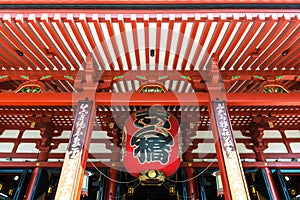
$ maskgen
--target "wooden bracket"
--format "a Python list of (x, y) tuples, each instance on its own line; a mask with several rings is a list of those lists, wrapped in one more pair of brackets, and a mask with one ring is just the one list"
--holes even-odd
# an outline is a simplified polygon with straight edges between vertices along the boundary
[(96, 93), (96, 90), (98, 83), (99, 80), (95, 80), (96, 78), (95, 76), (96, 72), (94, 66), (94, 59), (92, 53), (90, 53), (89, 55), (88, 53), (86, 60), (86, 64), (84, 74), (84, 79), (83, 90), (86, 91), (95, 91)]
[(210, 95), (210, 98), (213, 100), (225, 100), (226, 98), (226, 94), (224, 86), (221, 75), (219, 70), (218, 63), (219, 62), (218, 59), (213, 56), (212, 61), (212, 66), (209, 70), (208, 76), (206, 80), (207, 88)]

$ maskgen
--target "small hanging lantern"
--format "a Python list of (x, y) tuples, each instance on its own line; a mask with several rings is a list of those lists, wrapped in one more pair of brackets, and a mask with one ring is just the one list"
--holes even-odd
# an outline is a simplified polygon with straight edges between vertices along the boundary
[(8, 191), (8, 195), (11, 196), (12, 196), (14, 191), (11, 187)]
[(220, 172), (221, 171), (217, 171), (212, 174), (212, 175), (216, 177), (217, 192), (217, 196), (218, 196), (222, 197), (224, 193), (224, 190), (221, 177)]
[(176, 189), (175, 185), (170, 185), (169, 188), (169, 195), (171, 196), (175, 196), (176, 194)]
[(253, 196), (257, 196), (255, 186), (253, 184), (251, 187), (250, 185), (251, 191)]
[(129, 186), (128, 189), (128, 196), (134, 196), (134, 187), (133, 186)]
[(87, 171), (85, 171), (84, 177), (82, 185), (82, 189), (81, 193), (83, 197), (89, 196), (88, 195), (88, 190), (89, 180), (89, 176), (93, 175), (92, 174), (91, 172)]

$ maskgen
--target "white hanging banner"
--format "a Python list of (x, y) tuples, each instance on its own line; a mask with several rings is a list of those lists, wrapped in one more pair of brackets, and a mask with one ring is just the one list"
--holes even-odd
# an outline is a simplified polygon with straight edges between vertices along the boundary
[(245, 200), (250, 199), (249, 192), (248, 194), (248, 189), (244, 174), (236, 144), (233, 134), (232, 125), (231, 127), (229, 115), (227, 109), (226, 101), (217, 101), (213, 100), (212, 103), (216, 124), (217, 129), (222, 150), (222, 154), (224, 161), (227, 175), (232, 199), (235, 200), (241, 200), (241, 199)]
[(70, 138), (69, 143), (65, 157), (59, 182), (55, 198), (55, 200), (72, 200), (80, 198), (81, 190), (77, 189), (82, 187), (79, 185), (82, 183), (82, 179), (84, 171), (82, 164), (82, 157), (84, 148), (85, 138), (88, 131), (92, 109), (93, 101), (79, 101), (73, 126)]

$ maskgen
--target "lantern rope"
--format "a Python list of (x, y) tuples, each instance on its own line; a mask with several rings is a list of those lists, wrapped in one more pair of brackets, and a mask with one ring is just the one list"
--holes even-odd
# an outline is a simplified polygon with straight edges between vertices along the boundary
[(117, 183), (123, 184), (127, 184), (132, 183), (140, 179), (137, 178), (131, 181), (119, 181), (111, 178), (106, 175), (102, 172), (100, 172), (102, 171), (98, 169), (92, 161), (91, 163), (94, 167), (101, 175), (110, 180)]
[[(179, 181), (173, 180), (168, 178), (164, 178), (167, 180), (171, 182), (178, 183), (183, 183), (188, 182), (198, 177), (204, 173), (209, 167), (210, 169), (210, 167), (214, 162), (215, 161), (211, 161), (209, 165), (203, 170), (201, 172), (195, 176), (191, 178), (185, 180)], [(216, 157), (212, 160), (217, 160), (217, 157)]]

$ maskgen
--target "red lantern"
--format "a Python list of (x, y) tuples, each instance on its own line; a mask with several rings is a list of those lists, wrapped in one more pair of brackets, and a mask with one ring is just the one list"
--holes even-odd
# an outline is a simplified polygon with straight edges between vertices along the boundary
[(132, 114), (126, 121), (124, 125), (123, 148), (123, 159), (124, 165), (128, 172), (132, 174), (133, 176), (138, 177), (141, 172), (148, 170), (159, 170), (167, 177), (173, 174), (178, 168), (180, 164), (180, 158), (178, 145), (179, 124), (174, 115), (166, 111), (161, 107), (156, 106), (138, 111)]

